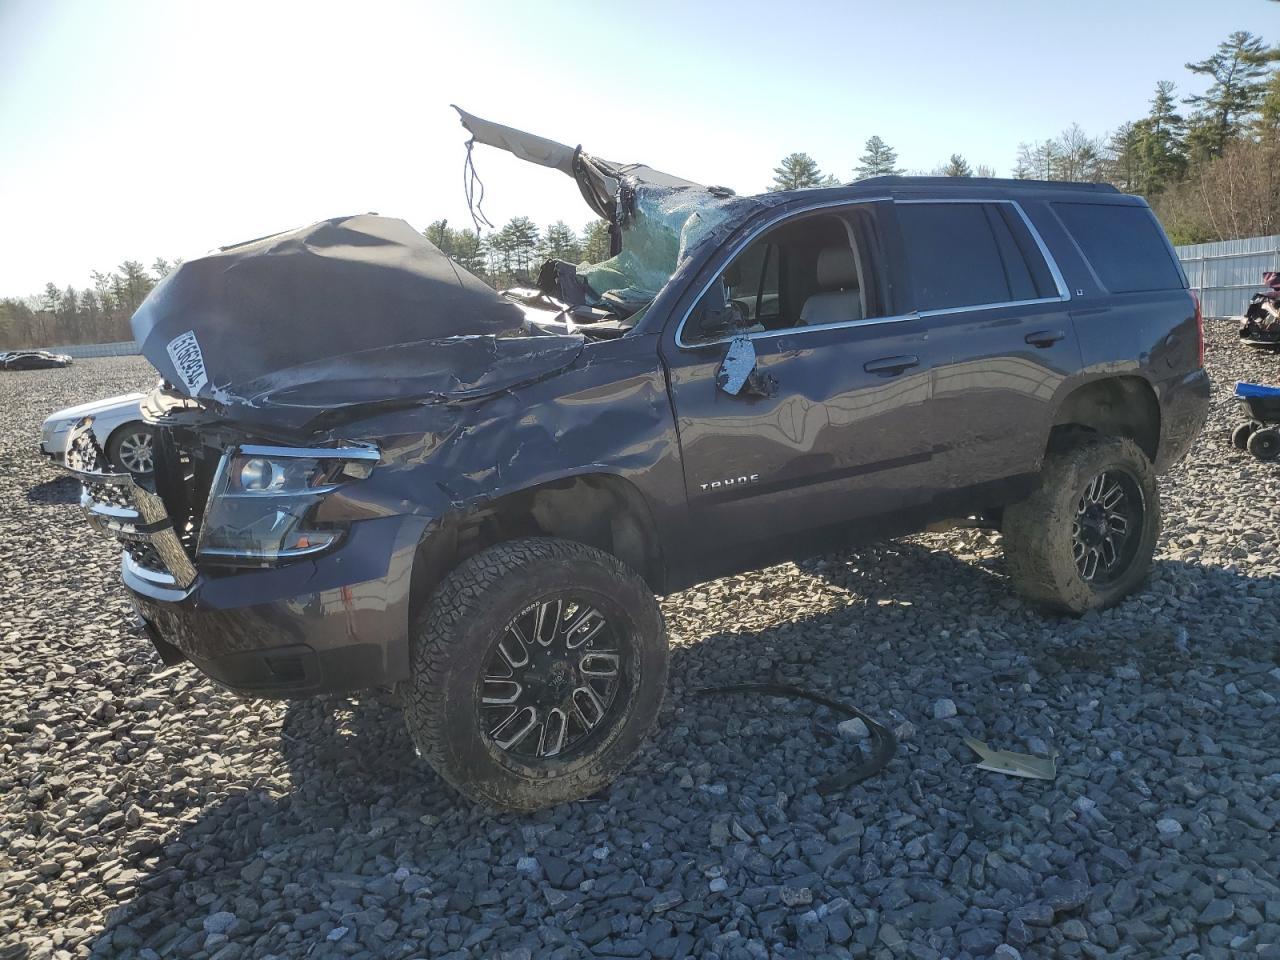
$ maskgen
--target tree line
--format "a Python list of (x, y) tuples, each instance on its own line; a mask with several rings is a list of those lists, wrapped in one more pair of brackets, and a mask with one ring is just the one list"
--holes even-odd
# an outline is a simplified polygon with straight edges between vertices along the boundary
[[(1020, 143), (1010, 172), (1013, 178), (1111, 183), (1123, 191), (1147, 197), (1175, 245), (1280, 233), (1280, 51), (1247, 31), (1233, 32), (1212, 55), (1185, 65), (1191, 75), (1209, 80), (1205, 92), (1180, 98), (1175, 81), (1158, 80), (1146, 114), (1102, 135), (1091, 135), (1074, 123), (1055, 138)], [(824, 172), (808, 153), (794, 152), (773, 169), (772, 191), (837, 185), (840, 179)], [(853, 180), (906, 173), (898, 164), (896, 151), (878, 136), (872, 136), (852, 170)], [(952, 154), (942, 165), (911, 173), (958, 177), (995, 175), (992, 167), (972, 166), (961, 154)]]
[(529, 217), (516, 216), (501, 228), (482, 235), (478, 229), (451, 227), (446, 219), (434, 221), (423, 232), (427, 239), (457, 263), (498, 289), (531, 283), (542, 263), (549, 259), (559, 259), (574, 263), (602, 261), (610, 256), (610, 240), (608, 224), (603, 220), (593, 220), (578, 233), (561, 219), (541, 230)]
[[(1209, 80), (1205, 92), (1181, 97), (1173, 80), (1157, 81), (1147, 113), (1103, 135), (1091, 135), (1074, 123), (1056, 137), (1020, 143), (1009, 172), (1014, 178), (1112, 183), (1121, 190), (1146, 196), (1175, 244), (1280, 233), (1280, 51), (1248, 31), (1236, 31), (1219, 44), (1214, 54), (1185, 66), (1192, 76)], [(92, 272), (92, 286), (83, 289), (47, 284), (42, 294), (0, 300), (0, 349), (29, 345), (53, 345), (130, 339), (129, 317), (149, 292), (177, 263), (158, 258), (148, 267), (130, 259), (110, 273)], [(540, 264), (551, 257), (574, 262), (597, 262), (609, 257), (609, 226), (599, 219), (576, 231), (562, 220), (541, 228), (528, 217), (516, 216), (499, 229), (455, 228), (444, 219), (430, 223), (423, 235), (463, 267), (497, 288), (531, 283)], [(847, 181), (823, 170), (810, 154), (793, 151), (774, 168), (770, 191), (832, 186)], [(851, 169), (853, 180), (904, 173), (895, 149), (878, 136), (871, 136)], [(910, 172), (956, 177), (995, 177), (994, 168), (954, 153), (932, 169)]]
[(148, 269), (141, 261), (126, 260), (114, 271), (107, 273), (95, 270), (91, 274), (92, 285), (81, 289), (70, 286), (62, 288), (50, 281), (41, 294), (20, 298), (9, 297), (0, 300), (0, 349), (27, 346), (50, 346), (81, 343), (112, 342), (131, 339), (130, 317), (154, 286), (183, 261), (157, 258)]

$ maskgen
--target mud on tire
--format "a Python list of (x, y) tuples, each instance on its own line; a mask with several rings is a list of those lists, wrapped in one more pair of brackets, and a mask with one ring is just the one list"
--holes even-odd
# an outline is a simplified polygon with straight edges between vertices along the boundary
[[(411, 679), (400, 688), (409, 732), (425, 760), (452, 786), (471, 800), (498, 808), (529, 811), (588, 796), (606, 786), (624, 769), (646, 739), (657, 718), (666, 685), (668, 652), (665, 628), (656, 600), (642, 579), (613, 556), (582, 544), (547, 537), (501, 543), (465, 560), (442, 581), (411, 626)], [(531, 716), (525, 711), (504, 721), (506, 706), (486, 703), (519, 697), (520, 709), (543, 717), (542, 726), (509, 745)]]
[[(1044, 459), (1038, 489), (1024, 501), (1006, 507), (1003, 520), (1004, 550), (1009, 573), (1015, 587), (1029, 599), (1047, 608), (1077, 615), (1113, 605), (1135, 589), (1149, 572), (1161, 524), (1158, 484), (1153, 466), (1141, 449), (1130, 439), (1113, 437), (1091, 437), (1076, 442), (1068, 449), (1051, 453)], [(1127, 534), (1120, 549), (1102, 542), (1121, 521), (1109, 519), (1109, 513), (1126, 515)], [(1113, 568), (1103, 570), (1105, 559), (1114, 557)], [(1108, 511), (1107, 502), (1119, 508)]]

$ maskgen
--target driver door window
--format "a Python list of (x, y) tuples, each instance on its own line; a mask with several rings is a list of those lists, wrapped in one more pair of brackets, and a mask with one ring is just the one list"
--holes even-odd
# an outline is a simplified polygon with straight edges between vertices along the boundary
[(861, 322), (889, 315), (884, 260), (880, 253), (876, 219), (869, 211), (852, 211), (845, 215), (820, 214), (803, 217), (768, 231), (735, 257), (693, 310), (682, 341), (690, 345), (715, 342), (728, 337), (810, 327)]
[(764, 239), (751, 245), (730, 266), (723, 275), (726, 299), (738, 308), (748, 328), (767, 329), (768, 323), (776, 323), (780, 315), (779, 264), (781, 252), (777, 244)]

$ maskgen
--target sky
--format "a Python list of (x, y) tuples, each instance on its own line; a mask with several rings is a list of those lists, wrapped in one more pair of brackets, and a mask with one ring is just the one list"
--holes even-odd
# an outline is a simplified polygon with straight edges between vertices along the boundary
[[(37, 294), (47, 282), (87, 287), (91, 269), (111, 270), (124, 259), (191, 258), (212, 248), (331, 217), (367, 211), (402, 217), (420, 229), (439, 217), (458, 227), (471, 224), (463, 189), (464, 132), (449, 104), (622, 162), (639, 161), (693, 180), (759, 193), (784, 154), (805, 150), (827, 171), (847, 180), (868, 136), (881, 135), (908, 170), (931, 170), (954, 152), (1008, 175), (1020, 141), (1045, 140), (1075, 122), (1095, 135), (1143, 115), (1157, 79), (1174, 79), (1183, 95), (1204, 87), (1183, 65), (1206, 56), (1234, 29), (1280, 41), (1280, 4), (1261, 0), (1125, 2), (767, 2), (546, 3), (232, 0), (199, 3), (174, 0), (0, 0), (0, 296)], [(486, 188), (485, 213), (498, 225), (516, 214), (581, 227), (592, 217), (569, 177), (478, 146), (474, 161)]]

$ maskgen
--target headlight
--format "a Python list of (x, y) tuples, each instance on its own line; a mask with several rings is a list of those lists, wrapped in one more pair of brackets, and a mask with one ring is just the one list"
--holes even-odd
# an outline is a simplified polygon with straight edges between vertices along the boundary
[(196, 552), (203, 558), (253, 562), (266, 562), (318, 553), (333, 545), (341, 535), (341, 528), (312, 524), (313, 508), (329, 493), (347, 481), (367, 477), (378, 459), (378, 452), (370, 448), (290, 448), (245, 445), (225, 455), (214, 480)]

